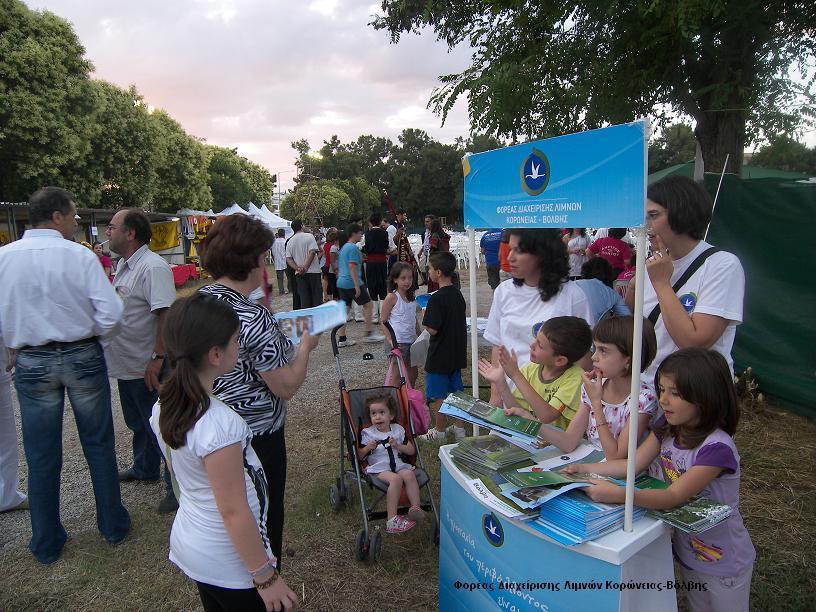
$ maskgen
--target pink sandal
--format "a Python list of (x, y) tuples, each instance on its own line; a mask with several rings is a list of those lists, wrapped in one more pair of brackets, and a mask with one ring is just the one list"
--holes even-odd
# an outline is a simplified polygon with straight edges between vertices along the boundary
[(407, 519), (401, 516), (397, 515), (388, 520), (386, 524), (386, 533), (403, 533), (408, 531), (416, 525), (415, 521)]

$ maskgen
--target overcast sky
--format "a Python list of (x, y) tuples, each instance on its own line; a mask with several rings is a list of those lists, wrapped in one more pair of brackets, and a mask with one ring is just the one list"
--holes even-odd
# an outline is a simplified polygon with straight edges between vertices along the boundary
[(315, 150), (334, 133), (345, 143), (364, 133), (395, 139), (403, 128), (422, 128), (435, 138), (447, 143), (470, 132), (465, 102), (459, 101), (445, 124), (425, 107), (440, 74), (460, 71), (469, 65), (469, 51), (462, 47), (449, 54), (445, 44), (436, 41), (432, 33), (404, 36), (399, 45), (390, 45), (388, 34), (366, 25), (380, 9), (379, 2), (367, 0), (25, 0), (30, 9), (46, 9), (71, 22), (96, 70), (94, 76), (124, 87), (134, 84), (151, 106), (164, 108), (191, 134), (213, 144), (238, 148), (240, 154), (281, 175), (284, 189), (292, 185), (295, 154), (289, 143), (306, 137)]

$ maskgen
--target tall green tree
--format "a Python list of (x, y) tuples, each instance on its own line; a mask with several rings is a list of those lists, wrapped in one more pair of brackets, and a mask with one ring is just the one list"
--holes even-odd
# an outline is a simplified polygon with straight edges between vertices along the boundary
[(157, 166), (158, 186), (152, 205), (153, 210), (167, 212), (174, 212), (182, 208), (206, 210), (212, 206), (213, 199), (208, 183), (208, 155), (204, 145), (186, 133), (178, 123), (162, 110), (156, 110), (150, 116), (160, 130), (159, 146), (160, 150), (160, 160)]
[(92, 79), (91, 84), (94, 94), (94, 123), (88, 166), (97, 176), (99, 193), (98, 205), (104, 208), (141, 207), (151, 202), (158, 189), (157, 167), (161, 157), (160, 139), (161, 133), (159, 126), (151, 120), (146, 104), (134, 86), (124, 90), (110, 83)]
[(334, 225), (344, 225), (347, 221), (352, 210), (352, 201), (345, 191), (328, 180), (321, 179), (308, 182), (299, 186), (281, 202), (281, 215), (289, 220), (300, 219), (308, 225), (315, 225), (322, 222), (325, 226)]
[(678, 123), (666, 127), (658, 137), (653, 139), (649, 144), (648, 169), (649, 173), (675, 165), (693, 161), (696, 154), (696, 140), (692, 128), (686, 124)]
[(88, 75), (92, 67), (83, 57), (84, 49), (68, 22), (49, 12), (31, 11), (20, 0), (0, 0), (0, 199), (14, 201), (25, 200), (33, 191), (46, 184), (58, 185), (73, 191), (81, 203), (99, 201), (99, 182), (87, 166), (94, 112), (94, 97)]
[(210, 145), (205, 145), (209, 155), (208, 176), (208, 183), (212, 196), (214, 209), (219, 211), (230, 206), (234, 201), (245, 205), (251, 198), (249, 187), (242, 172), (242, 166), (236, 149), (232, 149)]
[[(361, 176), (355, 176), (348, 179), (334, 179), (330, 182), (335, 186), (344, 191), (351, 201), (351, 206), (348, 213), (347, 218), (359, 217), (367, 217), (372, 211), (380, 209), (382, 205), (380, 191)], [(343, 219), (339, 219), (340, 227), (344, 226)]]
[(457, 221), (461, 219), (463, 178), (461, 162), (463, 151), (451, 145), (444, 145), (434, 140), (423, 131), (415, 129), (405, 129), (398, 138), (399, 145), (393, 149), (389, 162), (392, 168), (393, 181), (389, 193), (395, 205), (406, 210), (411, 220), (415, 223), (425, 214), (430, 213), (447, 217), (449, 221)]
[(249, 189), (249, 200), (258, 205), (262, 205), (270, 202), (273, 194), (276, 182), (276, 178), (265, 168), (245, 158), (241, 157), (242, 167), (242, 172), (245, 181)]
[(668, 111), (678, 111), (696, 120), (695, 135), (700, 145), (706, 167), (720, 170), (729, 153), (729, 171), (739, 173), (745, 142), (760, 135), (786, 132), (797, 125), (814, 123), (813, 80), (803, 85), (789, 78), (791, 69), (810, 70), (816, 51), (816, 14), (812, 0), (693, 0), (533, 2), (522, 0), (382, 0), (383, 15), (372, 21), (375, 28), (386, 30), (394, 43), (404, 34), (428, 26), (451, 47), (467, 42), (473, 49), (472, 64), (460, 73), (441, 76), (442, 85), (431, 98), (431, 105), (444, 118), (460, 95), (467, 95), (471, 122), (475, 129), (518, 141), (628, 121), (647, 114), (668, 122)]
[(767, 168), (806, 173), (816, 176), (816, 147), (809, 149), (802, 143), (786, 135), (780, 135), (771, 139), (769, 143), (761, 147), (751, 158), (751, 164)]

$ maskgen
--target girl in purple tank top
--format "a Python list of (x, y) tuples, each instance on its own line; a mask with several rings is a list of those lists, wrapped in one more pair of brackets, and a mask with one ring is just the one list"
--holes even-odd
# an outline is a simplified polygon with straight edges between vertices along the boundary
[[(689, 606), (692, 611), (748, 611), (751, 578), (755, 556), (754, 548), (739, 511), (740, 457), (732, 439), (739, 417), (739, 408), (730, 370), (724, 358), (715, 351), (688, 347), (667, 357), (658, 368), (655, 382), (663, 415), (655, 422), (649, 435), (637, 450), (636, 467), (638, 474), (648, 468), (650, 474), (671, 484), (666, 490), (635, 490), (635, 505), (650, 509), (670, 509), (685, 503), (693, 497), (698, 496), (729, 505), (733, 511), (728, 519), (702, 533), (690, 534), (675, 530), (672, 542), (674, 555), (682, 567)], [(625, 488), (607, 482), (595, 481), (594, 485), (584, 491), (596, 502), (624, 503)], [(564, 472), (589, 472), (625, 478), (626, 460), (617, 460), (606, 463), (570, 465)]]

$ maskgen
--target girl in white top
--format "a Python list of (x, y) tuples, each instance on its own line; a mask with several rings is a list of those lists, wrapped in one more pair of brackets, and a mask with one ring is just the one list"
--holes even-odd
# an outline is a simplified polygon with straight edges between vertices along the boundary
[(297, 602), (296, 596), (279, 576), (266, 532), (266, 516), (269, 502), (265, 473), (251, 445), (252, 433), (244, 420), (211, 393), (215, 379), (233, 369), (237, 361), (239, 320), (229, 303), (209, 295), (198, 293), (175, 302), (168, 312), (163, 333), (168, 356), (174, 366), (168, 379), (162, 386), (150, 422), (178, 488), (179, 507), (170, 536), (170, 560), (196, 582), (204, 610), (290, 610)]
[[(634, 318), (630, 316), (604, 318), (593, 330), (594, 352), (592, 356), (593, 371), (583, 373), (582, 404), (565, 431), (546, 425), (542, 426), (538, 436), (544, 442), (555, 445), (564, 452), (571, 452), (576, 448), (585, 434), (590, 443), (604, 452), (606, 460), (626, 458), (628, 449), (629, 415), (628, 403), (631, 389)], [(641, 384), (638, 400), (638, 441), (646, 434), (648, 425), (657, 408), (657, 399), (654, 391), (648, 384)], [(652, 325), (644, 319), (640, 371), (645, 370), (653, 359), (656, 351), (656, 338)]]
[[(388, 283), (389, 292), (382, 304), (380, 316), (380, 324), (387, 343), (392, 349), (397, 347), (402, 354), (411, 386), (415, 385), (418, 374), (418, 367), (410, 362), (410, 346), (417, 338), (421, 330), (416, 302), (412, 267), (407, 262), (395, 262), (392, 266), (389, 274)], [(384, 324), (389, 323), (394, 331), (398, 346), (393, 348), (391, 335)], [(398, 387), (398, 380), (394, 380), (393, 385)], [(394, 377), (399, 376), (396, 367)]]
[[(389, 393), (369, 396), (366, 400), (366, 407), (371, 425), (361, 431), (361, 446), (357, 450), (359, 459), (369, 462), (365, 473), (374, 475), (389, 484), (386, 496), (387, 518), (386, 529), (387, 533), (402, 533), (414, 527), (417, 521), (424, 519), (424, 513), (421, 508), (420, 493), (413, 466), (403, 461), (398, 454), (414, 455), (416, 451), (413, 443), (406, 440), (406, 432), (402, 426), (394, 422), (397, 418), (397, 407), (394, 399)], [(406, 519), (397, 513), (403, 485), (411, 505)]]

